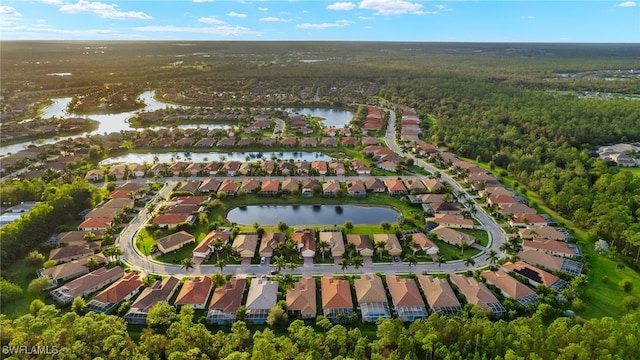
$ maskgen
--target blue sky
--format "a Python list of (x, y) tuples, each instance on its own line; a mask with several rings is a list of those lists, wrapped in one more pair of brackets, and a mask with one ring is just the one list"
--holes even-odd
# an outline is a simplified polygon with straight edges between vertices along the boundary
[(451, 41), (488, 42), (640, 42), (640, 2), (624, 0), (612, 1), (516, 1), (464, 1), (374, 0), (347, 1), (295, 0), (266, 1), (194, 0), (127, 1), (109, 0), (0, 0), (0, 40), (325, 40), (348, 41)]

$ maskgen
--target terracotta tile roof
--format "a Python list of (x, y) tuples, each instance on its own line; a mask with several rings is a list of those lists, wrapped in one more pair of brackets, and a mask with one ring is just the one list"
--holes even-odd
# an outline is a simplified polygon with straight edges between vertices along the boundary
[(79, 230), (83, 229), (100, 228), (106, 228), (113, 221), (113, 217), (97, 217), (93, 218), (89, 218), (82, 222), (78, 227)]
[(200, 205), (188, 204), (178, 204), (180, 205), (176, 205), (170, 206), (164, 209), (162, 213), (165, 214), (191, 214), (197, 211), (200, 207)]
[(259, 251), (261, 254), (266, 253), (270, 253), (272, 254), (274, 250), (278, 243), (284, 242), (286, 239), (285, 233), (278, 232), (276, 233), (264, 233), (261, 239), (260, 247)]
[(250, 179), (245, 179), (242, 183), (240, 187), (240, 190), (247, 192), (252, 192), (256, 190), (256, 188), (260, 186), (260, 181), (257, 180), (253, 178), (248, 178)]
[(405, 185), (408, 190), (426, 190), (425, 186), (419, 178), (408, 178), (410, 179), (405, 179), (404, 182)]
[(232, 192), (237, 192), (239, 188), (239, 186), (235, 181), (231, 180), (224, 180), (222, 184), (220, 186), (218, 190), (219, 194), (221, 192), (225, 193)]
[(561, 257), (551, 255), (541, 252), (533, 250), (528, 250), (526, 249), (518, 253), (518, 257), (522, 260), (528, 263), (544, 267), (549, 269), (556, 270), (561, 270), (565, 259)]
[(525, 251), (529, 249), (547, 251), (562, 254), (569, 257), (574, 255), (574, 252), (565, 242), (553, 240), (546, 240), (543, 239), (539, 240), (523, 240), (522, 247)]
[(211, 292), (212, 286), (212, 281), (210, 277), (206, 276), (196, 276), (184, 283), (181, 290), (176, 298), (175, 305), (192, 305), (205, 304), (207, 301)]
[(483, 283), (477, 281), (475, 278), (457, 274), (451, 274), (450, 279), (458, 288), (461, 293), (466, 297), (468, 303), (477, 305), (486, 309), (490, 309), (489, 304), (495, 304), (500, 302)]
[(315, 252), (316, 248), (316, 243), (315, 232), (312, 230), (306, 230), (302, 231), (297, 231), (293, 232), (291, 236), (293, 241), (299, 246), (301, 246), (300, 251), (310, 250)]
[(124, 275), (124, 270), (118, 266), (108, 270), (105, 268), (100, 268), (81, 277), (71, 281), (57, 289), (53, 291), (63, 293), (68, 297), (74, 298), (78, 296), (87, 296), (86, 292), (100, 284), (106, 281), (111, 282)]
[(235, 313), (241, 304), (246, 286), (246, 279), (238, 278), (233, 278), (227, 282), (221, 287), (215, 289), (213, 296), (209, 305), (209, 309), (218, 309), (226, 313)]
[(133, 292), (135, 290), (143, 285), (141, 277), (134, 272), (128, 273), (122, 278), (111, 285), (106, 289), (97, 295), (93, 300), (99, 301), (103, 303), (118, 303), (124, 300), (126, 296)]
[(348, 192), (365, 192), (366, 190), (364, 184), (361, 180), (356, 179), (354, 180), (348, 180), (346, 183), (346, 187)]
[(282, 183), (282, 187), (281, 185), (282, 190), (286, 190), (291, 191), (295, 189), (299, 189), (299, 181), (295, 179), (291, 178), (286, 178)]
[(351, 295), (351, 289), (347, 280), (340, 280), (333, 277), (325, 276), (321, 279), (322, 297), (322, 309), (335, 308), (353, 308), (353, 303)]
[(372, 189), (385, 189), (385, 184), (380, 179), (371, 177), (373, 178), (371, 178), (367, 179), (365, 183), (367, 188), (367, 189), (371, 190)]
[(330, 180), (323, 184), (323, 192), (326, 193), (328, 192), (335, 193), (339, 190), (340, 190), (340, 185), (338, 181), (336, 180)]
[(414, 280), (410, 278), (402, 278), (395, 276), (387, 276), (386, 279), (390, 294), (395, 307), (416, 306), (425, 307), (425, 304), (421, 296), (418, 288)]
[(487, 270), (482, 272), (482, 276), (489, 282), (496, 286), (509, 296), (515, 299), (520, 299), (536, 293), (532, 289), (521, 283), (514, 278), (510, 276), (502, 270), (498, 270), (494, 272), (489, 270)]
[(277, 192), (281, 183), (277, 180), (266, 180), (262, 182), (261, 187), (261, 192)]
[(357, 250), (359, 251), (363, 250), (363, 249), (372, 251), (374, 250), (373, 245), (370, 239), (369, 235), (349, 234), (347, 236), (347, 242), (355, 245)]
[(235, 238), (232, 244), (232, 249), (240, 253), (241, 257), (253, 257), (255, 252), (258, 241), (258, 234), (238, 234)]
[(315, 315), (317, 311), (316, 298), (316, 283), (314, 278), (310, 277), (304, 277), (295, 283), (293, 287), (288, 290), (286, 295), (287, 309), (290, 311), (298, 311), (302, 314), (311, 314)]
[(75, 260), (70, 262), (57, 265), (50, 268), (42, 270), (42, 275), (47, 276), (54, 280), (62, 280), (60, 279), (75, 277), (86, 274), (90, 271), (86, 264), (87, 260)]
[(155, 217), (152, 222), (153, 224), (164, 225), (175, 225), (187, 222), (191, 214), (162, 214)]
[(171, 201), (176, 202), (178, 202), (183, 205), (198, 205), (206, 202), (210, 198), (207, 196), (176, 196), (171, 199)]
[(454, 224), (471, 227), (474, 226), (473, 220), (464, 218), (465, 217), (461, 215), (449, 214), (435, 214), (433, 221), (437, 223), (445, 225), (450, 224)]
[(418, 275), (418, 280), (422, 288), (428, 303), (432, 309), (447, 308), (460, 308), (461, 305), (455, 294), (446, 279), (438, 278), (428, 275)]
[(552, 274), (538, 268), (532, 265), (527, 264), (523, 261), (518, 261), (514, 263), (510, 262), (503, 264), (502, 268), (507, 271), (511, 271), (519, 274), (537, 283), (541, 283), (548, 287), (550, 287), (560, 279), (558, 276)]
[(567, 235), (553, 227), (549, 226), (531, 226), (525, 229), (519, 230), (519, 234), (521, 238), (525, 239), (538, 238), (548, 239), (563, 240), (567, 238)]
[(386, 243), (387, 244), (385, 248), (386, 251), (401, 250), (402, 249), (399, 241), (396, 235), (394, 234), (374, 234), (373, 236), (374, 240), (374, 244), (382, 241)]
[(374, 274), (364, 274), (358, 279), (354, 279), (354, 285), (356, 293), (356, 298), (360, 304), (368, 302), (387, 302), (386, 294), (381, 278)]
[(402, 181), (401, 180), (393, 179), (386, 179), (384, 182), (385, 185), (390, 192), (406, 192), (407, 190)]
[(332, 256), (343, 256), (345, 249), (344, 245), (344, 241), (342, 232), (338, 231), (320, 231), (319, 234), (319, 240), (329, 243)]

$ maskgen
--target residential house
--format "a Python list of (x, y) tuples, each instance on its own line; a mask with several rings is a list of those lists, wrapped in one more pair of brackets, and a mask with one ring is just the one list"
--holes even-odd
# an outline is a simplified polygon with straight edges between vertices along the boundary
[(89, 170), (85, 176), (86, 181), (97, 182), (103, 182), (104, 180), (104, 171), (100, 169), (91, 169), (93, 170)]
[(168, 170), (175, 176), (179, 176), (184, 172), (185, 172), (187, 168), (190, 164), (189, 162), (180, 161), (176, 161), (171, 166), (170, 165)]
[(199, 188), (197, 189), (202, 193), (216, 193), (218, 189), (220, 186), (221, 182), (212, 177), (211, 177), (202, 181)]
[(214, 139), (209, 137), (204, 137), (206, 138), (202, 138), (196, 142), (193, 146), (197, 148), (212, 148), (215, 144), (216, 143)]
[(443, 187), (443, 183), (439, 180), (434, 178), (423, 178), (422, 181), (426, 188), (431, 192), (436, 192), (440, 191)]
[(237, 143), (236, 145), (239, 147), (249, 147), (254, 145), (255, 143), (253, 139), (251, 138), (241, 138)]
[(532, 286), (536, 287), (539, 285), (543, 285), (556, 291), (560, 291), (569, 284), (557, 276), (538, 268), (523, 261), (516, 261), (515, 263), (511, 262), (507, 262), (500, 267), (506, 272), (512, 272), (520, 275), (527, 279)]
[(114, 164), (109, 168), (108, 173), (108, 177), (111, 179), (119, 180), (123, 180), (128, 171), (127, 165), (125, 164)]
[(220, 148), (224, 148), (233, 147), (235, 144), (235, 138), (231, 137), (227, 137), (220, 140), (216, 143), (216, 146)]
[(242, 182), (240, 187), (240, 191), (242, 191), (245, 193), (255, 193), (256, 191), (260, 186), (260, 181), (257, 180), (253, 178), (249, 178), (247, 179), (246, 179)]
[(284, 233), (278, 232), (276, 233), (268, 232), (263, 234), (261, 240), (260, 244), (259, 253), (260, 257), (267, 257), (269, 258), (273, 256), (273, 252), (279, 243), (282, 243), (286, 241), (286, 237)]
[(50, 293), (55, 301), (61, 304), (68, 304), (72, 302), (75, 297), (80, 297), (84, 298), (92, 293), (97, 291), (103, 287), (112, 283), (119, 279), (124, 275), (124, 270), (118, 266), (108, 270), (105, 268), (100, 268), (68, 283), (54, 290)]
[(311, 168), (309, 162), (305, 160), (301, 161), (299, 161), (295, 163), (296, 169), (297, 174), (304, 175), (308, 174)]
[(196, 276), (186, 281), (183, 285), (174, 303), (177, 306), (188, 306), (194, 309), (205, 309), (212, 290), (212, 279), (208, 276)]
[(112, 221), (113, 221), (113, 217), (101, 217), (97, 218), (91, 218), (87, 219), (77, 226), (79, 231), (95, 231), (104, 230), (111, 225)]
[(355, 137), (347, 136), (345, 137), (343, 137), (341, 142), (343, 146), (350, 147), (354, 147), (357, 145), (358, 141)]
[(242, 258), (251, 258), (254, 256), (255, 252), (258, 242), (258, 234), (238, 234), (235, 238), (232, 244), (232, 249), (238, 252)]
[(175, 146), (179, 148), (187, 148), (192, 146), (194, 142), (194, 140), (190, 138), (185, 137), (185, 138), (180, 139), (175, 142)]
[(466, 219), (463, 215), (443, 214), (435, 214), (434, 218), (428, 220), (439, 224), (444, 227), (455, 228), (471, 229), (475, 229), (476, 227), (475, 223), (470, 219)]
[(330, 180), (325, 183), (324, 183), (322, 187), (323, 189), (323, 196), (326, 197), (334, 197), (338, 196), (338, 193), (340, 189), (340, 185), (338, 181), (336, 180)]
[(231, 180), (224, 180), (218, 189), (218, 195), (223, 194), (227, 196), (235, 196), (240, 187), (235, 181)]
[(562, 231), (554, 227), (548, 226), (529, 226), (528, 228), (522, 229), (518, 231), (519, 236), (523, 239), (545, 239), (562, 241), (566, 241), (569, 239), (569, 235), (566, 231)]
[(228, 161), (223, 164), (222, 169), (226, 174), (228, 176), (236, 176), (236, 174), (240, 168), (241, 164), (240, 162), (236, 161)]
[(314, 161), (312, 162), (311, 163), (311, 169), (317, 171), (319, 175), (326, 175), (327, 171), (327, 163), (324, 161)]
[(376, 164), (376, 167), (380, 168), (380, 169), (392, 172), (397, 172), (398, 164), (398, 163), (390, 161), (383, 161)]
[(193, 223), (196, 219), (194, 215), (186, 214), (161, 214), (152, 219), (152, 224), (158, 225), (160, 228), (175, 229), (179, 224), (188, 223)]
[(198, 176), (204, 169), (205, 164), (203, 163), (199, 163), (193, 162), (195, 163), (191, 163), (186, 167), (185, 172), (188, 174), (192, 176)]
[(129, 272), (93, 298), (87, 305), (87, 309), (99, 313), (106, 313), (113, 309), (120, 303), (124, 301), (129, 300), (135, 296), (143, 285), (140, 275), (134, 272)]
[(299, 181), (293, 178), (287, 178), (282, 182), (281, 189), (282, 193), (289, 194), (295, 191), (299, 191)]
[(303, 147), (307, 148), (312, 147), (316, 147), (317, 145), (317, 140), (314, 138), (310, 138), (306, 137), (308, 138), (302, 138), (300, 142), (300, 146)]
[(486, 270), (482, 272), (482, 276), (485, 278), (487, 282), (494, 285), (500, 289), (501, 293), (505, 296), (513, 298), (524, 306), (526, 307), (530, 304), (537, 302), (537, 294), (531, 289), (510, 276), (504, 271), (500, 269), (496, 271)]
[(323, 314), (326, 318), (335, 323), (349, 318), (353, 312), (353, 303), (350, 286), (348, 280), (341, 280), (328, 276), (324, 276), (321, 281), (321, 293)]
[(204, 168), (203, 170), (205, 174), (214, 175), (216, 175), (221, 168), (220, 164), (217, 162), (212, 161), (208, 163), (207, 163)]
[(264, 147), (270, 147), (274, 145), (276, 141), (275, 138), (269, 137), (270, 138), (265, 138), (260, 140), (260, 145)]
[(405, 186), (401, 180), (395, 179), (385, 179), (384, 182), (385, 185), (389, 194), (392, 195), (404, 195), (408, 194), (408, 192)]
[(212, 324), (219, 324), (221, 325), (233, 323), (236, 319), (236, 313), (241, 304), (246, 287), (246, 279), (240, 278), (233, 278), (228, 281), (221, 287), (216, 288), (209, 305), (209, 310), (207, 316), (207, 323)]
[(386, 187), (383, 181), (378, 178), (377, 178), (372, 177), (367, 179), (365, 183), (367, 190), (373, 192), (377, 193), (381, 193), (386, 191)]
[(316, 242), (315, 231), (310, 229), (303, 230), (297, 230), (292, 233), (291, 237), (297, 248), (303, 258), (313, 258), (315, 254), (316, 248)]
[(177, 277), (170, 276), (162, 281), (158, 280), (150, 287), (144, 289), (130, 307), (129, 311), (125, 314), (124, 319), (130, 324), (137, 324), (142, 325), (146, 324), (147, 316), (151, 307), (162, 301), (169, 301), (181, 281)]
[(429, 232), (436, 235), (437, 235), (438, 239), (444, 242), (460, 247), (464, 244), (469, 246), (475, 243), (476, 239), (472, 236), (468, 234), (440, 225), (434, 229)]
[(252, 280), (247, 297), (246, 306), (247, 310), (245, 316), (245, 321), (255, 324), (262, 324), (266, 323), (267, 317), (271, 309), (276, 305), (278, 288), (278, 282), (269, 280), (265, 278), (257, 278)]
[(583, 266), (581, 262), (561, 257), (559, 257), (533, 250), (528, 249), (520, 252), (518, 254), (519, 259), (533, 265), (554, 271), (560, 270), (572, 275), (577, 276), (581, 275)]
[(509, 203), (518, 203), (518, 202), (514, 197), (506, 195), (490, 195), (487, 201), (487, 203), (492, 205), (495, 204), (497, 205)]
[(86, 242), (85, 244), (62, 247), (50, 250), (49, 256), (49, 260), (55, 260), (58, 264), (89, 257), (95, 253)]
[(201, 185), (201, 181), (199, 180), (188, 180), (183, 183), (178, 189), (179, 192), (184, 192), (195, 193)]
[(372, 257), (374, 254), (374, 249), (370, 239), (369, 235), (352, 234), (347, 234), (347, 242), (355, 245), (358, 252), (362, 257)]
[(326, 241), (329, 245), (332, 257), (343, 257), (345, 249), (343, 235), (341, 231), (319, 231), (319, 241)]
[(277, 180), (264, 180), (261, 185), (260, 194), (260, 195), (265, 196), (276, 196), (278, 193), (280, 182)]
[(426, 191), (426, 187), (420, 179), (416, 177), (412, 177), (414, 178), (405, 179), (404, 182), (406, 188), (409, 192), (414, 193), (424, 192)]
[(89, 273), (89, 269), (86, 260), (75, 260), (70, 262), (64, 263), (45, 269), (39, 269), (37, 272), (38, 277), (47, 277), (51, 282), (51, 287), (57, 286), (58, 282), (62, 282), (76, 278)]
[(281, 175), (286, 176), (292, 175), (294, 171), (294, 164), (288, 161), (278, 162), (278, 168), (280, 169)]
[(541, 226), (549, 225), (547, 219), (538, 214), (516, 214), (514, 218), (509, 221), (509, 225), (516, 227)]
[(190, 195), (186, 196), (177, 196), (172, 198), (171, 200), (173, 203), (177, 203), (181, 205), (201, 205), (208, 201), (209, 200), (209, 196), (193, 196)]
[(358, 175), (368, 175), (371, 173), (371, 169), (367, 166), (361, 161), (357, 160), (355, 160), (351, 162), (350, 166), (351, 170), (355, 171)]
[(412, 241), (416, 242), (424, 252), (428, 255), (437, 255), (439, 252), (439, 248), (434, 242), (429, 239), (427, 235), (421, 232), (417, 232), (419, 233), (414, 233), (410, 234), (412, 238)]
[(398, 239), (395, 234), (374, 234), (373, 237), (374, 241), (374, 245), (379, 242), (383, 242), (386, 244), (385, 249), (389, 254), (391, 256), (400, 256), (402, 252), (402, 248)]
[(315, 318), (317, 314), (316, 295), (316, 283), (314, 278), (309, 276), (304, 276), (295, 283), (292, 288), (288, 289), (286, 295), (287, 310), (290, 316), (305, 319), (311, 319)]
[(245, 162), (241, 164), (239, 169), (237, 173), (241, 175), (245, 176), (251, 173), (252, 172), (253, 164), (246, 162)]
[(373, 274), (365, 274), (358, 278), (354, 279), (354, 285), (356, 293), (356, 297), (362, 314), (362, 322), (375, 322), (381, 319), (386, 319), (391, 317), (386, 294), (381, 278)]
[(284, 147), (286, 148), (291, 147), (295, 147), (297, 144), (297, 140), (296, 138), (286, 137), (288, 138), (283, 138), (280, 140), (280, 144)]
[(452, 315), (461, 310), (461, 304), (446, 279), (438, 278), (428, 275), (418, 275), (418, 279), (432, 312), (442, 312), (446, 315)]
[(420, 292), (415, 282), (412, 278), (402, 278), (390, 275), (386, 277), (387, 286), (389, 290), (394, 308), (395, 313), (399, 316), (397, 317), (404, 322), (412, 322), (416, 320), (426, 320), (428, 313), (424, 301), (421, 296)]
[(302, 181), (302, 186), (301, 184), (302, 190), (302, 196), (305, 197), (309, 197), (313, 196), (313, 189), (315, 185), (319, 185), (319, 181), (317, 179), (309, 178)]
[(543, 252), (551, 255), (570, 258), (580, 258), (582, 255), (579, 247), (573, 244), (568, 244), (562, 241), (540, 239), (536, 239), (532, 240), (522, 240), (522, 250), (531, 250)]
[(338, 161), (332, 161), (330, 162), (329, 163), (329, 167), (335, 175), (344, 175), (346, 171), (345, 167), (343, 163)]
[(451, 274), (450, 277), (451, 282), (458, 288), (459, 292), (465, 296), (469, 304), (475, 305), (492, 312), (495, 315), (499, 317), (506, 313), (506, 309), (486, 286), (486, 285), (472, 277), (466, 277), (465, 275), (455, 274)]
[(321, 139), (321, 146), (333, 148), (338, 146), (338, 142), (336, 138), (332, 137), (326, 137)]
[(349, 196), (359, 198), (366, 197), (366, 189), (363, 182), (358, 179), (354, 179), (356, 180), (347, 180), (346, 182), (346, 186), (347, 192)]
[(203, 260), (208, 258), (215, 249), (213, 248), (213, 244), (217, 239), (221, 240), (223, 244), (227, 244), (231, 238), (229, 233), (217, 230), (213, 230), (206, 235), (203, 239), (196, 247), (193, 251), (193, 257), (198, 258)]
[(504, 204), (499, 205), (500, 210), (499, 211), (502, 215), (511, 214), (536, 214), (537, 212), (536, 210), (524, 204), (516, 203), (508, 203)]
[(261, 168), (266, 174), (271, 175), (273, 174), (276, 168), (276, 163), (273, 161), (269, 161), (271, 160), (267, 161), (263, 161), (260, 165)]
[(156, 244), (159, 251), (164, 254), (177, 250), (190, 243), (195, 242), (195, 237), (185, 231), (181, 231), (176, 233), (169, 235), (157, 240)]

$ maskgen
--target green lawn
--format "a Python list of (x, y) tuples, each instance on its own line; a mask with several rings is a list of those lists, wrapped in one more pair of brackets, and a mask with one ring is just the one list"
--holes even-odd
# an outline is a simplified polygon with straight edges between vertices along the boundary
[(624, 170), (624, 171), (628, 171), (635, 175), (636, 176), (640, 177), (640, 167), (635, 167), (633, 168), (629, 168)]
[(193, 251), (198, 244), (197, 242), (193, 242), (186, 245), (179, 249), (169, 253), (158, 256), (155, 260), (168, 263), (176, 264), (180, 263), (181, 260), (185, 258), (191, 258)]
[(19, 286), (24, 290), (21, 297), (9, 303), (1, 303), (1, 313), (9, 318), (14, 319), (29, 312), (29, 306), (32, 301), (36, 299), (40, 299), (46, 304), (54, 304), (53, 300), (48, 295), (51, 290), (46, 290), (41, 294), (35, 295), (27, 291), (28, 285), (30, 281), (36, 278), (36, 269), (27, 265), (24, 261), (18, 261), (9, 268), (6, 274), (6, 279)]

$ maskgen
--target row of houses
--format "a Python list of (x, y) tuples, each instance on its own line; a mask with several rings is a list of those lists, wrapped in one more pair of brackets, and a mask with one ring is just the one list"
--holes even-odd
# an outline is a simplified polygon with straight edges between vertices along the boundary
[(419, 136), (422, 132), (422, 129), (420, 127), (421, 121), (418, 116), (415, 110), (409, 107), (405, 106), (400, 106), (402, 112), (402, 116), (400, 120), (400, 136), (401, 140), (406, 141), (419, 141)]

